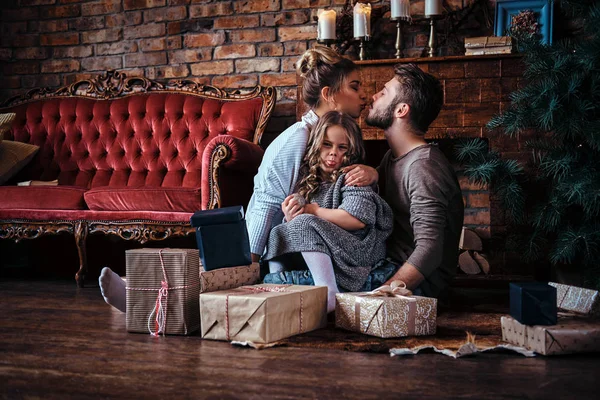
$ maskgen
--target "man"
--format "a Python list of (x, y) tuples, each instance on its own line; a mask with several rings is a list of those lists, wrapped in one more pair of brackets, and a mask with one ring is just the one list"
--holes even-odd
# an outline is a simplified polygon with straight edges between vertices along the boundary
[(443, 100), (443, 92), (439, 81), (431, 75), (423, 72), (414, 64), (395, 66), (395, 75), (380, 92), (374, 95), (372, 107), (366, 120), (367, 124), (383, 129), (390, 148), (378, 167), (380, 194), (392, 208), (394, 215), (393, 232), (387, 243), (387, 256), (398, 266), (396, 271), (386, 284), (396, 280), (404, 281), (408, 288), (428, 297), (439, 297), (444, 295), (457, 267), (459, 239), (463, 223), (464, 209), (461, 190), (452, 167), (441, 151), (434, 145), (428, 144), (423, 138), (429, 126), (439, 114)]

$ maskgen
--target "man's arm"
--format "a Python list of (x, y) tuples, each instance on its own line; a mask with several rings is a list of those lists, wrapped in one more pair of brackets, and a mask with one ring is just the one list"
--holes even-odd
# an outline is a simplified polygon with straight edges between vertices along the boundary
[(350, 186), (356, 186), (360, 187), (367, 186), (373, 186), (375, 191), (375, 189), (379, 179), (378, 171), (374, 168), (366, 165), (358, 164), (353, 164), (342, 169), (342, 172), (346, 174), (345, 181), (345, 185)]
[(396, 280), (400, 280), (404, 282), (409, 290), (413, 290), (417, 288), (423, 281), (425, 277), (421, 274), (417, 268), (407, 262), (405, 262), (392, 277), (385, 282), (385, 285), (390, 285), (392, 281)]
[(428, 159), (422, 159), (414, 162), (410, 167), (408, 189), (410, 201), (410, 223), (412, 227), (415, 249), (406, 262), (413, 267), (425, 278), (440, 266), (443, 258), (446, 222), (447, 224), (448, 200), (447, 184), (438, 164)]

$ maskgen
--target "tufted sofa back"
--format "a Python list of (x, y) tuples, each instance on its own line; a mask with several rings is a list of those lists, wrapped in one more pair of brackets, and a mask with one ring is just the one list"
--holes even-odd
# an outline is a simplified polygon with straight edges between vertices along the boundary
[(202, 154), (208, 142), (217, 135), (230, 135), (256, 143), (262, 134), (264, 114), (271, 113), (264, 96), (242, 96), (227, 98), (221, 90), (219, 95), (203, 96), (183, 91), (144, 91), (108, 99), (87, 98), (78, 96), (51, 96), (4, 108), (0, 112), (16, 112), (16, 116), (12, 129), (5, 138), (37, 145), (41, 149), (26, 173), (29, 179), (50, 180), (58, 179), (60, 185), (71, 185), (89, 188), (108, 186), (200, 187), (202, 172)]

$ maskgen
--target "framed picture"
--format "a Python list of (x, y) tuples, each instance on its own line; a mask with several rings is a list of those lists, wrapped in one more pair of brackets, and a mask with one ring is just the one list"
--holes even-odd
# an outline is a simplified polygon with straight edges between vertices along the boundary
[(505, 36), (511, 25), (513, 17), (526, 10), (531, 10), (536, 14), (539, 27), (539, 32), (542, 37), (542, 43), (547, 44), (552, 44), (553, 14), (553, 0), (498, 0), (496, 4), (496, 9), (494, 35), (499, 36)]

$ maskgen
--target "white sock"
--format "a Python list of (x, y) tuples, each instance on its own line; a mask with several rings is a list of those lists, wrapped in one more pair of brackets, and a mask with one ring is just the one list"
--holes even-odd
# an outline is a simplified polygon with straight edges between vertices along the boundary
[(110, 305), (125, 313), (126, 311), (126, 283), (119, 275), (115, 273), (108, 267), (104, 267), (99, 277), (99, 283), (103, 298)]
[(336, 304), (335, 294), (339, 292), (336, 281), (332, 262), (330, 257), (324, 253), (316, 252), (301, 252), (302, 255), (313, 277), (316, 286), (328, 286), (328, 298), (327, 313), (331, 312), (335, 310), (335, 302)]
[(284, 264), (278, 261), (270, 260), (268, 262), (269, 268), (269, 272), (272, 273), (276, 273), (281, 272), (285, 270)]

